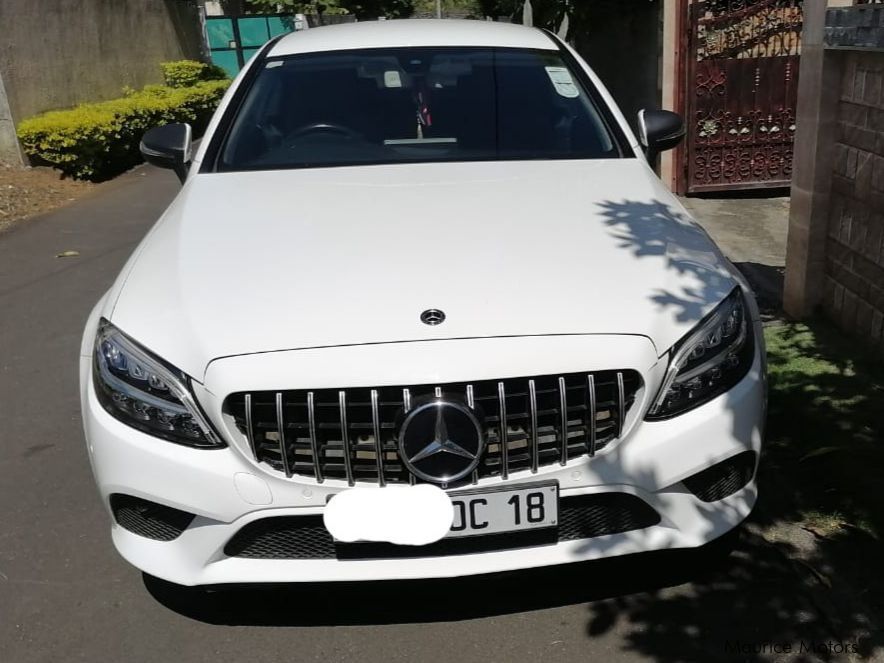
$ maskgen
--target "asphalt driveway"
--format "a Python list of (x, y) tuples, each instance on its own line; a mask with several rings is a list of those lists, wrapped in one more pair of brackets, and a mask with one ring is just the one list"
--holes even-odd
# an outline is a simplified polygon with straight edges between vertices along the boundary
[[(695, 553), (669, 553), (460, 581), (248, 588), (211, 593), (179, 589), (145, 577), (116, 556), (109, 537), (109, 524), (93, 486), (81, 430), (77, 389), (77, 356), (82, 326), (92, 305), (107, 288), (133, 248), (178, 189), (175, 175), (143, 167), (99, 188), (83, 200), (0, 235), (0, 661), (325, 661), (608, 661), (771, 660), (784, 656), (745, 650), (745, 645), (839, 639), (838, 623), (816, 593), (812, 580), (795, 565), (792, 543), (772, 544), (748, 530), (728, 558), (717, 549)], [(829, 660), (837, 653), (794, 651), (788, 658)], [(78, 257), (55, 257), (64, 251), (77, 251)]]

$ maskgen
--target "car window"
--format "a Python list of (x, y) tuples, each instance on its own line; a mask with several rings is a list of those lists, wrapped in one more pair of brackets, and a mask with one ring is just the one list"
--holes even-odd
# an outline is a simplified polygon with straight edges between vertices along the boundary
[(614, 158), (621, 153), (581, 78), (566, 65), (557, 51), (474, 48), (400, 48), (306, 54), (266, 60), (238, 109), (217, 163), (219, 171), (330, 166), (334, 165), (465, 160)]

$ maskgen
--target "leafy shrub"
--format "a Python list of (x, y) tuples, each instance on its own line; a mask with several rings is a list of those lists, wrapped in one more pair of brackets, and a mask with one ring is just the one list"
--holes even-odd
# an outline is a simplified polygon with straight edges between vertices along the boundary
[(104, 179), (120, 173), (141, 161), (139, 150), (140, 138), (148, 129), (168, 123), (190, 122), (197, 136), (201, 133), (229, 84), (230, 80), (208, 80), (186, 87), (150, 85), (139, 91), (124, 90), (125, 97), (104, 102), (85, 104), (66, 110), (52, 111), (21, 121), (16, 132), (26, 153), (40, 162), (49, 164), (78, 179)]
[(160, 65), (166, 86), (175, 88), (188, 87), (207, 80), (219, 80), (227, 78), (226, 72), (216, 65), (190, 60), (181, 60), (162, 63)]

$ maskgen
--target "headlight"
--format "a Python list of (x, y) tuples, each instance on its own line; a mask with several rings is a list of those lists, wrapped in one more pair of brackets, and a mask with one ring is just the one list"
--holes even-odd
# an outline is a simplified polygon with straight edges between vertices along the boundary
[(196, 403), (188, 386), (189, 378), (183, 373), (147, 351), (122, 333), (106, 320), (102, 320), (97, 333), (93, 357), (93, 375), (98, 399), (106, 411), (122, 422), (144, 432), (176, 443), (203, 448), (224, 446)]
[(737, 288), (688, 335), (676, 344), (670, 353), (671, 359), (663, 384), (647, 416), (648, 420), (668, 418), (699, 406), (731, 388), (745, 376), (751, 366), (754, 354), (754, 336), (741, 288)]

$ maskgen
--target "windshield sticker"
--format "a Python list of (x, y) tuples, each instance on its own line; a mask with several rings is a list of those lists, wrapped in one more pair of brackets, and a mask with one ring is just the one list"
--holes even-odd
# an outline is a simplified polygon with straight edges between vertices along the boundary
[(559, 67), (547, 66), (545, 69), (558, 94), (567, 98), (575, 98), (579, 97), (579, 91), (572, 78), (569, 71), (564, 67)]
[(401, 77), (399, 71), (395, 70), (386, 70), (384, 73), (384, 81), (385, 87), (390, 88), (401, 88), (402, 84)]

